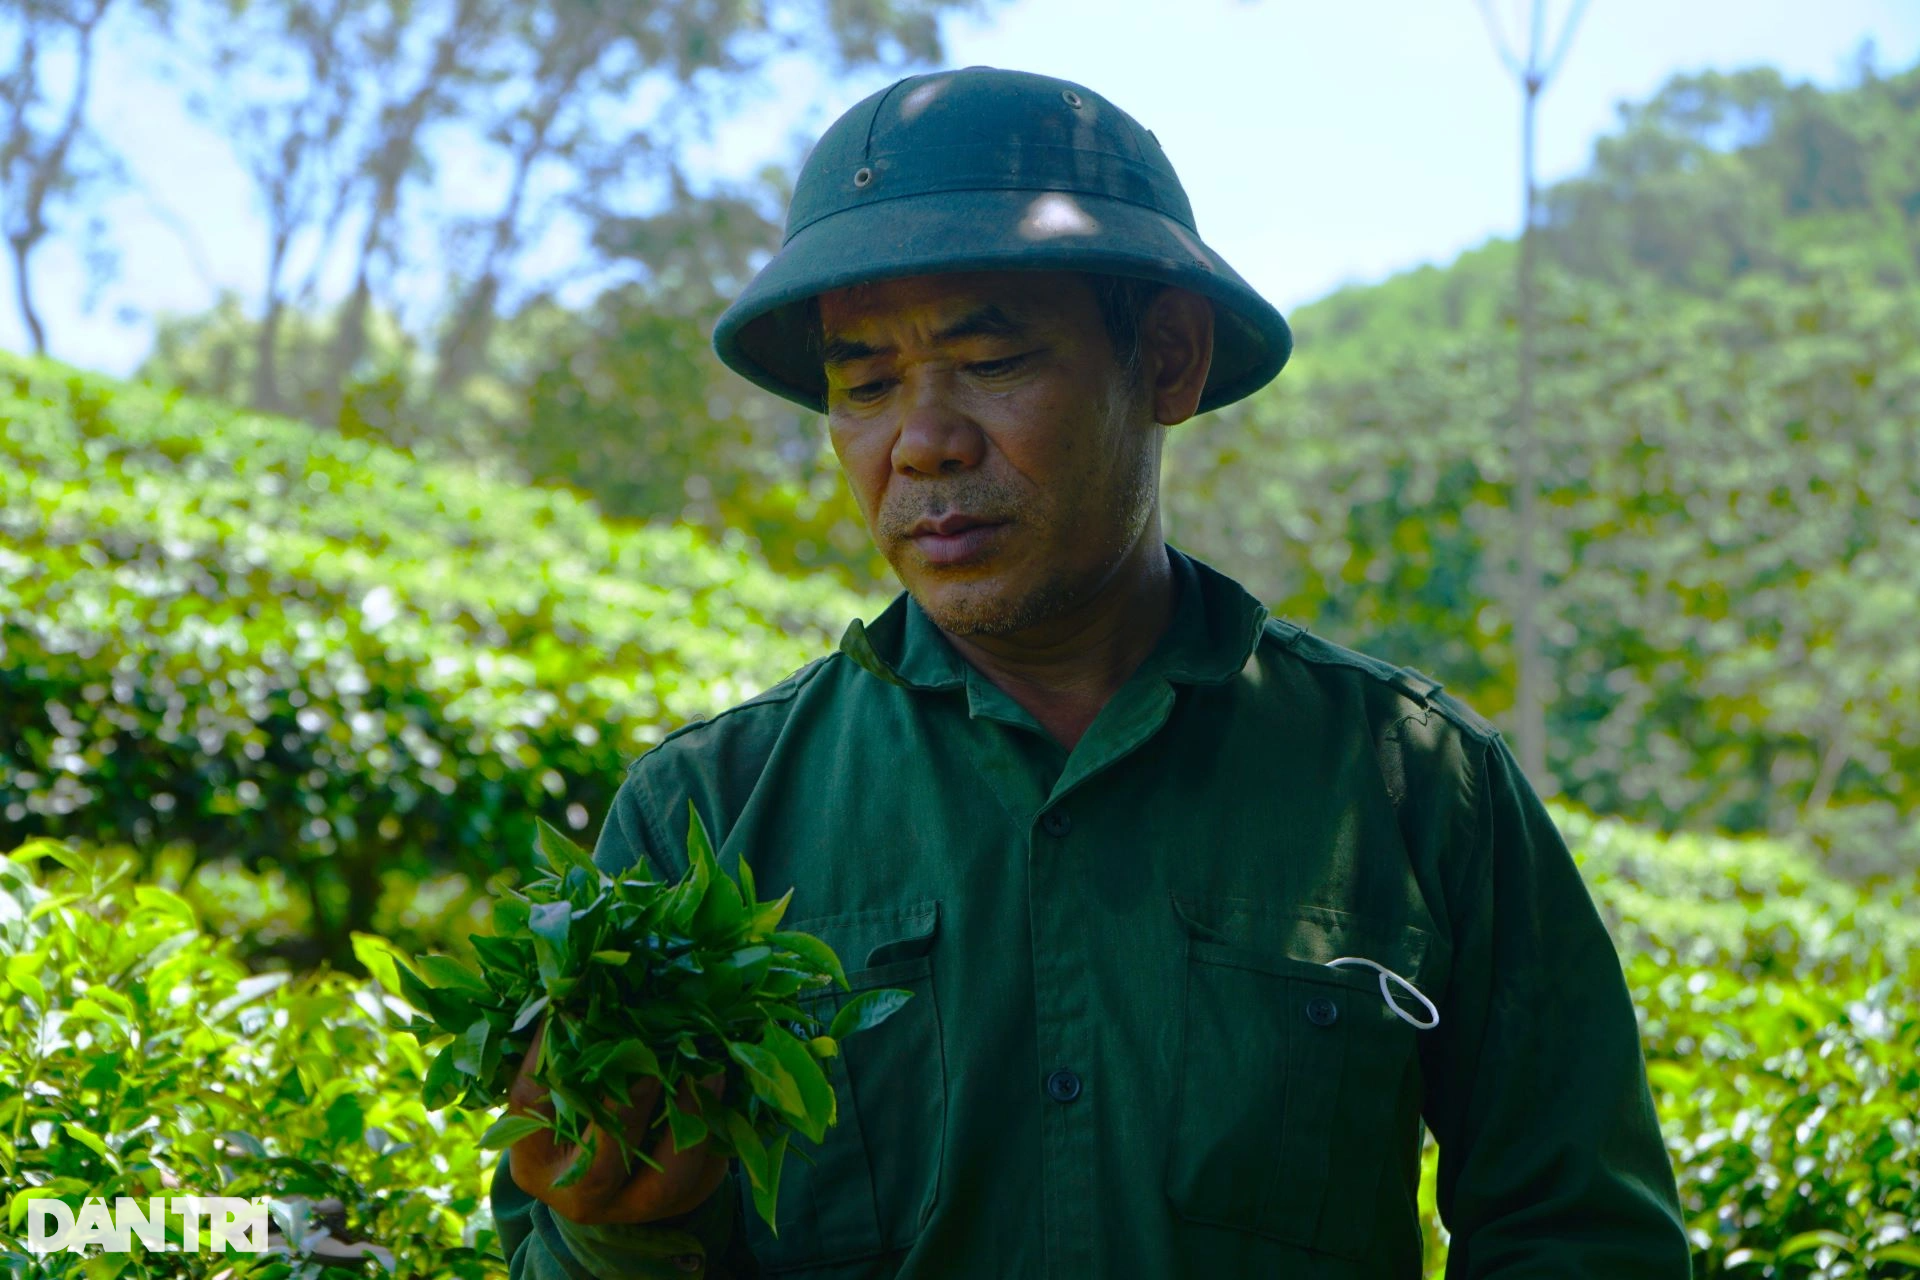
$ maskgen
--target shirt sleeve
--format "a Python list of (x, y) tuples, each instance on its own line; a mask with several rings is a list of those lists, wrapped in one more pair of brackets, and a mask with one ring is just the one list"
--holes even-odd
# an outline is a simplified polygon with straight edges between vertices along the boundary
[[(512, 1177), (507, 1153), (503, 1152), (494, 1172), (490, 1198), (511, 1280), (757, 1280), (760, 1273), (739, 1224), (742, 1173), (737, 1159), (730, 1162), (728, 1177), (716, 1192), (686, 1215), (636, 1224), (587, 1225), (570, 1221), (520, 1188)], [(644, 862), (652, 876), (667, 878), (646, 836), (633, 773), (629, 772), (603, 825), (593, 856), (596, 866), (615, 876)]]
[(1424, 1114), (1439, 1146), (1437, 1204), (1451, 1237), (1445, 1280), (1599, 1280), (1630, 1275), (1645, 1280), (1689, 1280), (1692, 1262), (1676, 1185), (1649, 1088), (1638, 1024), (1616, 951), (1568, 848), (1503, 742), (1496, 736), (1484, 746), (1476, 809), (1458, 876), (1449, 887), (1454, 954), (1438, 1028), (1422, 1050), (1427, 1086)]

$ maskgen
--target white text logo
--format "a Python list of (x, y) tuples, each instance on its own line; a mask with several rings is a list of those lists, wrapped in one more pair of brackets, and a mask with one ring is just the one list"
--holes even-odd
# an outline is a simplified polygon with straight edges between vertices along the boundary
[[(269, 1216), (265, 1199), (190, 1196), (173, 1198), (154, 1196), (142, 1202), (128, 1197), (119, 1197), (110, 1211), (103, 1198), (89, 1197), (77, 1212), (64, 1202), (53, 1198), (36, 1198), (27, 1204), (28, 1248), (34, 1253), (81, 1252), (92, 1245), (106, 1252), (128, 1253), (135, 1237), (150, 1251), (165, 1252), (266, 1252)], [(166, 1230), (169, 1213), (181, 1223), (178, 1242), (168, 1240)]]

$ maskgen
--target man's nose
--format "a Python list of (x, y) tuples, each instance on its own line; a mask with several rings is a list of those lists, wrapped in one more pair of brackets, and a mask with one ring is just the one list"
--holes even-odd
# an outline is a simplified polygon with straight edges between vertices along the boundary
[(903, 417), (892, 454), (893, 467), (897, 473), (934, 476), (967, 470), (979, 465), (985, 454), (985, 441), (979, 425), (953, 403), (950, 376), (936, 373), (902, 380), (900, 408)]

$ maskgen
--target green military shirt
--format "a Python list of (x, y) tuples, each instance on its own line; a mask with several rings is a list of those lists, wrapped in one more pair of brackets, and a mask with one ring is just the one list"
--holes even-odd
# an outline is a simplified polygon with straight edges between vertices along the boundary
[[(1438, 1204), (1452, 1237), (1448, 1277), (1685, 1279), (1690, 1258), (1620, 962), (1567, 849), (1495, 731), (1423, 678), (1335, 646), (1276, 619), (1234, 582), (1170, 548), (1178, 595), (1167, 633), (1070, 752), (956, 652), (906, 593), (829, 655), (751, 701), (670, 735), (629, 770), (594, 856), (611, 873), (646, 857), (660, 876), (684, 873), (687, 799), (720, 838), (723, 867), (746, 855), (765, 897), (794, 889), (784, 926), (821, 935), (842, 957), (852, 988), (907, 987), (915, 996), (885, 1024), (845, 1042), (837, 1127), (783, 1172), (774, 1236), (741, 1193), (742, 1173), (686, 1221), (590, 1229), (559, 1220), (497, 1171), (494, 1203), (515, 1278), (777, 1274), (853, 1278), (1416, 1280), (1422, 1269), (1416, 1200), (1423, 1121), (1440, 1146)], [(1373, 968), (1337, 959), (1368, 959), (1413, 984), (1439, 1015)]]

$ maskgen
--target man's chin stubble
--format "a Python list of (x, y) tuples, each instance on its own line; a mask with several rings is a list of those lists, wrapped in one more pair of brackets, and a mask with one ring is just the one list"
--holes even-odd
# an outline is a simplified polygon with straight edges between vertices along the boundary
[(1002, 636), (1015, 634), (1050, 621), (1072, 608), (1072, 593), (1062, 584), (1050, 581), (1017, 596), (1009, 596), (986, 583), (972, 584), (958, 591), (943, 593), (942, 598), (931, 603), (919, 592), (912, 593), (928, 617), (945, 632), (961, 637)]

